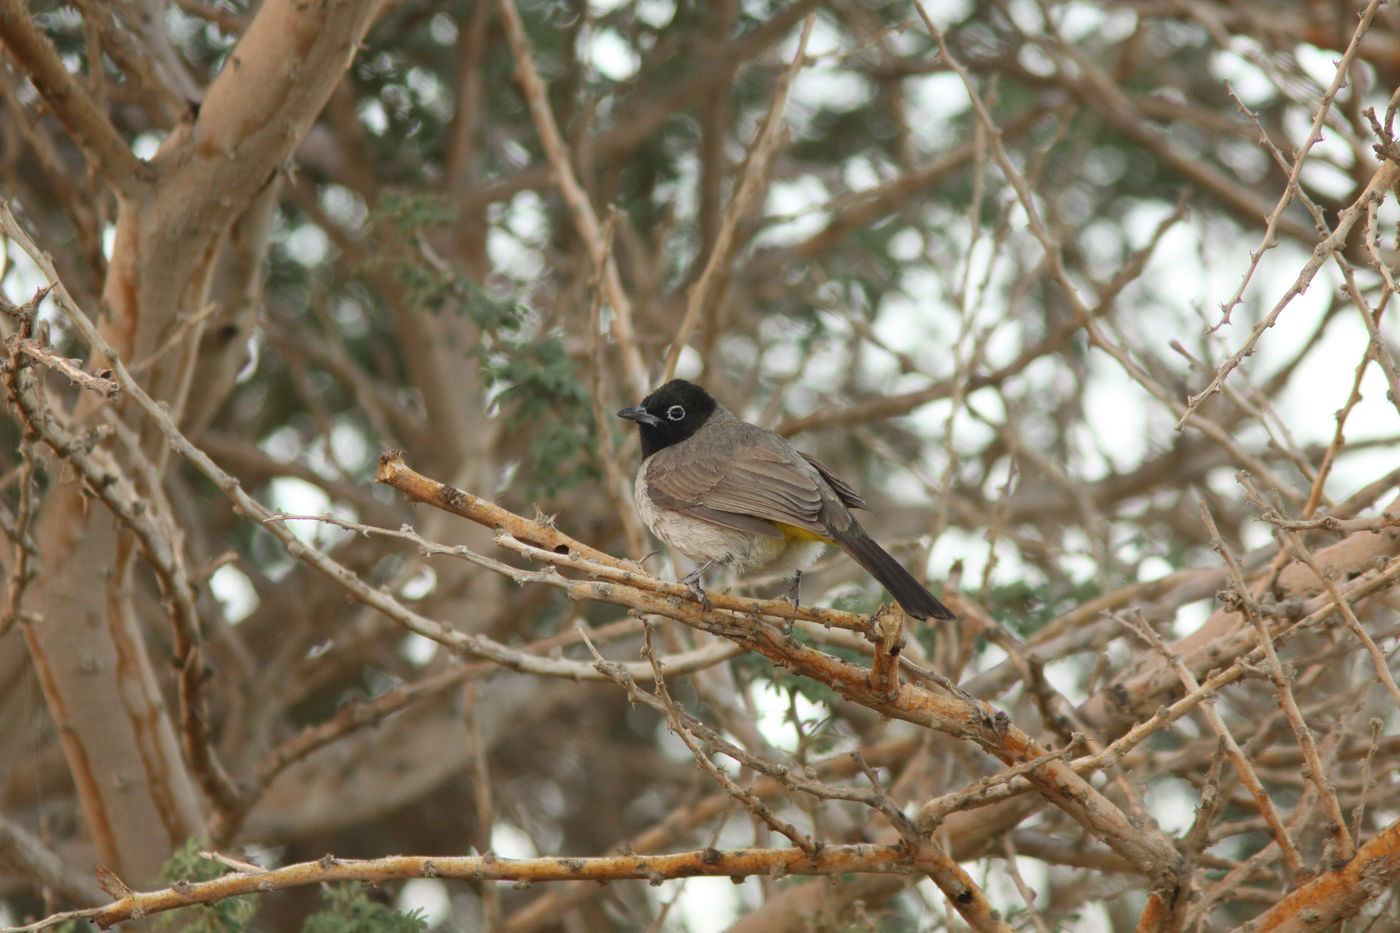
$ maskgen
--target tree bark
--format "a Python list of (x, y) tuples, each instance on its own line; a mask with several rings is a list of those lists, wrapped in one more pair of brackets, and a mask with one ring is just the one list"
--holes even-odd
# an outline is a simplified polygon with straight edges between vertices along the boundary
[[(280, 168), (303, 137), (351, 60), (382, 5), (381, 0), (347, 0), (309, 7), (289, 0), (271, 0), (263, 5), (209, 89), (196, 119), (178, 126), (145, 169), (106, 175), (121, 199), (105, 291), (105, 334), (129, 364), (146, 367), (145, 382), (152, 395), (203, 423), (228, 391), (241, 345), (235, 338), (251, 322)], [(25, 637), (51, 716), (56, 724), (101, 861), (131, 884), (150, 884), (174, 845), (205, 828), (201, 802), (162, 698), (144, 634), (163, 620), (143, 616), (135, 539), (71, 480), (54, 485), (45, 496), (35, 538), (45, 571), (28, 596), (38, 621), (25, 627)], [(144, 432), (141, 447), (152, 468), (138, 482), (161, 482), (169, 454), (154, 435)], [(218, 297), (231, 300), (204, 313), (220, 270), (240, 281), (221, 281)], [(126, 164), (106, 150), (87, 153), (102, 170)], [(76, 137), (110, 142), (110, 134), (93, 132)], [(211, 320), (218, 322), (214, 340), (203, 341)], [(138, 433), (149, 427), (130, 418)]]

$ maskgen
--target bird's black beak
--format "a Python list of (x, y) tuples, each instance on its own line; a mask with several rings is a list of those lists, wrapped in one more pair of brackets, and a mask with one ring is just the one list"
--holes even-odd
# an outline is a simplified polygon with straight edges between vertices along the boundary
[(656, 416), (648, 412), (645, 408), (637, 406), (622, 409), (616, 413), (618, 417), (630, 420), (653, 427), (662, 425), (664, 422)]

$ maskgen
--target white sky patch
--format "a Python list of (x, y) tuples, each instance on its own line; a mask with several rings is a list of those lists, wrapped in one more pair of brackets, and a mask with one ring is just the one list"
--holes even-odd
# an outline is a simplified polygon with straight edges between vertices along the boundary
[(821, 209), (830, 196), (826, 186), (814, 175), (804, 175), (794, 179), (774, 182), (770, 185), (765, 213), (768, 218), (780, 218), (766, 227), (756, 241), (756, 247), (787, 245), (798, 243), (820, 231), (827, 222), (827, 213)]
[(395, 908), (401, 912), (408, 912), (416, 909), (421, 911), (421, 917), (426, 921), (428, 929), (432, 929), (447, 919), (452, 905), (446, 885), (441, 881), (436, 879), (414, 878), (405, 882), (400, 890), (395, 903)]
[(250, 334), (246, 341), (246, 345), (248, 352), (248, 358), (235, 377), (235, 383), (241, 385), (247, 382), (257, 372), (261, 354), (261, 339), (259, 331), (255, 329)]
[(369, 133), (375, 136), (381, 136), (387, 131), (388, 125), (387, 116), (381, 103), (374, 99), (364, 99), (358, 109), (358, 116), (362, 124)]
[[(1149, 454), (1149, 424), (1154, 423), (1147, 406), (1157, 407), (1157, 401), (1145, 397), (1142, 389), (1125, 373), (1120, 365), (1103, 354), (1095, 353), (1088, 358), (1090, 373), (1087, 377), (1094, 385), (1094, 390), (1085, 393), (1086, 416), (1081, 424), (1094, 432), (1093, 445), (1108, 461), (1085, 466), (1094, 477), (1101, 476), (1108, 466), (1127, 468), (1142, 461)], [(1170, 436), (1162, 436), (1161, 441), (1164, 448), (1172, 441)], [(1079, 472), (1071, 464), (1070, 473)]]
[[(1098, 579), (1102, 568), (1091, 546), (1088, 536), (1077, 528), (1072, 527), (1064, 530), (1060, 536), (1064, 549), (1057, 561), (1055, 574), (1058, 578), (1077, 582)], [(1076, 663), (1081, 659), (1075, 659)]]
[(337, 225), (346, 230), (354, 230), (363, 226), (368, 217), (368, 211), (363, 200), (358, 193), (344, 186), (336, 184), (327, 184), (322, 189), (319, 196), (322, 208)]
[(1070, 2), (1055, 7), (1050, 18), (1065, 41), (1076, 44), (1091, 40), (1101, 29), (1104, 23), (1105, 17), (1100, 9), (1083, 3)]
[(519, 142), (513, 139), (506, 139), (499, 142), (499, 150), (509, 164), (519, 167), (523, 167), (531, 161), (530, 151)]
[(131, 147), (133, 153), (137, 158), (145, 160), (155, 156), (160, 146), (160, 139), (155, 133), (144, 133), (137, 136), (133, 141)]
[[(874, 322), (874, 331), (886, 346), (899, 350), (915, 359), (928, 374), (946, 373), (952, 366), (951, 355), (947, 349), (957, 337), (959, 312), (943, 300), (946, 273), (936, 271), (924, 262), (907, 264), (900, 272), (897, 290), (891, 290), (880, 296), (878, 314)], [(908, 388), (912, 388), (918, 381), (911, 378)]]
[[(941, 30), (949, 28), (960, 22), (968, 16), (972, 5), (968, 0), (942, 0), (936, 3), (926, 3), (925, 8), (931, 21)], [(922, 22), (918, 28), (922, 28)]]
[[(15, 242), (3, 237), (0, 241), (4, 247), (3, 280), (5, 298), (16, 304), (23, 304), (31, 300), (38, 290), (46, 286), (48, 282), (43, 273)], [(52, 300), (46, 299), (40, 310), (41, 320), (52, 313)]]
[(621, 82), (632, 78), (640, 68), (641, 60), (637, 50), (613, 29), (599, 29), (590, 36), (584, 51), (588, 59), (599, 74), (613, 81)]
[(260, 448), (270, 456), (282, 460), (291, 460), (296, 458), (302, 450), (301, 437), (293, 427), (283, 427), (272, 432), (259, 442)]
[(209, 584), (212, 593), (222, 606), (225, 618), (229, 623), (235, 625), (247, 618), (255, 611), (259, 603), (255, 589), (245, 574), (233, 564), (224, 564), (210, 577)]
[[(321, 488), (298, 478), (282, 476), (270, 480), (268, 497), (273, 510), (295, 515), (317, 515), (337, 511), (332, 509), (332, 502)], [(307, 544), (323, 549), (348, 536), (350, 532), (309, 519), (283, 522), (297, 538)]]
[(862, 75), (849, 71), (815, 67), (802, 70), (792, 83), (789, 94), (787, 117), (798, 135), (805, 135), (808, 129), (809, 118), (821, 110), (844, 111), (854, 110), (864, 105), (874, 96), (875, 89), (872, 83)]
[(1208, 58), (1211, 75), (1228, 84), (1237, 97), (1248, 107), (1258, 107), (1277, 98), (1279, 90), (1267, 74), (1251, 61), (1252, 57), (1261, 54), (1258, 45), (1236, 36), (1232, 41), (1232, 49), (1213, 51)]
[(1248, 143), (1237, 139), (1226, 138), (1219, 141), (1216, 152), (1228, 170), (1238, 181), (1251, 184), (1263, 181), (1274, 162), (1255, 140)]
[(535, 249), (525, 248), (518, 238), (496, 226), (492, 226), (488, 231), (487, 240), (487, 252), (495, 274), (508, 276), (519, 281), (528, 281), (537, 278), (544, 270), (544, 259)]
[[(736, 886), (729, 878), (695, 877), (684, 881), (672, 915), (683, 917), (687, 933), (717, 933), (730, 927), (739, 917), (743, 904), (739, 891), (744, 886)], [(672, 887), (668, 885), (663, 888), (669, 894)], [(751, 879), (744, 884), (755, 884)]]
[(1324, 49), (1305, 43), (1299, 43), (1293, 47), (1294, 58), (1300, 70), (1309, 76), (1316, 85), (1316, 90), (1320, 91), (1330, 86), (1337, 77), (1337, 63), (1340, 57), (1336, 51)]
[(667, 760), (674, 763), (682, 763), (693, 762), (693, 757), (684, 742), (663, 724), (658, 724), (656, 731), (656, 752)]
[(1045, 665), (1044, 674), (1046, 681), (1072, 704), (1082, 703), (1087, 697), (1082, 688), (1082, 681), (1085, 666), (1082, 657), (1068, 657), (1055, 660)]
[(1056, 62), (1041, 48), (1035, 45), (1027, 43), (1017, 47), (1015, 54), (1017, 62), (1031, 74), (1043, 79), (1048, 79), (1055, 75), (1058, 70)]
[(970, 105), (964, 85), (956, 74), (944, 72), (907, 79), (904, 83), (911, 135), (924, 150), (936, 152), (949, 148), (963, 141), (962, 131), (954, 125), (954, 119), (969, 109)]
[(861, 192), (876, 188), (882, 183), (883, 179), (876, 164), (872, 158), (857, 156), (845, 161), (841, 168), (845, 185), (852, 192)]
[(805, 722), (813, 722), (828, 716), (828, 711), (799, 693), (790, 695), (788, 690), (778, 688), (769, 683), (763, 683), (750, 690), (758, 716), (756, 726), (767, 740), (776, 747), (790, 752), (796, 750), (800, 737), (797, 729), (788, 717), (790, 705), (794, 706), (799, 717)]
[(1303, 185), (1327, 196), (1339, 199), (1347, 198), (1355, 189), (1354, 179), (1340, 166), (1323, 161), (1312, 160), (1306, 164), (1300, 176)]
[[(985, 889), (988, 899), (1000, 909), (1009, 912), (1017, 909), (1025, 904), (1025, 900), (1015, 886), (1011, 876), (996, 859), (981, 863), (987, 870), (984, 879)], [(1049, 904), (1043, 893), (1050, 889), (1048, 864), (1038, 859), (1016, 856), (1015, 867), (1033, 897), (1031, 904), (1038, 909), (1045, 909)], [(928, 893), (929, 903), (941, 906), (944, 902), (942, 894), (935, 888)], [(1019, 927), (1026, 930), (1035, 929), (1029, 924), (1024, 924)], [(1066, 929), (1057, 923), (1054, 928), (1058, 930)]]
[(1152, 780), (1146, 787), (1146, 809), (1165, 832), (1174, 837), (1179, 837), (1189, 829), (1194, 819), (1194, 810), (1200, 799), (1199, 794), (1191, 789), (1189, 785), (1177, 778), (1165, 778), (1159, 777)]
[[(843, 31), (833, 23), (827, 13), (819, 10), (817, 14), (804, 53), (810, 58), (833, 55), (841, 52)], [(783, 41), (779, 44), (777, 55), (783, 63), (790, 63), (796, 56), (801, 33), (798, 28), (790, 31)]]
[(458, 25), (453, 17), (443, 12), (439, 12), (433, 15), (429, 22), (429, 34), (433, 41), (444, 46), (451, 46), (456, 40), (459, 33)]
[[(668, 205), (678, 219), (685, 220), (696, 218), (698, 210), (698, 187), (697, 183), (700, 173), (698, 157), (690, 150), (678, 156), (673, 162), (674, 170), (674, 179), (657, 186), (653, 195), (654, 203)], [(682, 238), (675, 238), (679, 243)]]
[(433, 115), (441, 119), (450, 119), (454, 108), (454, 100), (446, 87), (437, 75), (425, 68), (414, 67), (409, 69), (405, 82), (419, 104)]
[(337, 421), (330, 429), (328, 440), (332, 454), (337, 464), (349, 471), (354, 471), (367, 466), (371, 457), (371, 450), (361, 427), (346, 419)]
[[(637, 0), (633, 6), (633, 11), (638, 20), (656, 29), (664, 28), (672, 22), (677, 11), (676, 4), (670, 0)], [(617, 0), (619, 4), (623, 1)]]
[(890, 257), (903, 263), (911, 263), (921, 259), (924, 251), (924, 241), (921, 231), (911, 228), (906, 228), (894, 234), (890, 239), (888, 246)]
[(1055, 7), (1060, 16), (1058, 30), (1071, 42), (1078, 43), (1081, 39), (1086, 40), (1095, 35), (1099, 44), (1109, 46), (1125, 40), (1138, 30), (1139, 18), (1132, 9), (1108, 9), (1096, 4), (1074, 2)]
[(399, 653), (407, 661), (417, 667), (422, 667), (429, 663), (438, 652), (438, 644), (430, 639), (410, 631), (399, 644)]
[(325, 260), (330, 250), (330, 242), (324, 231), (318, 225), (308, 223), (299, 225), (290, 231), (283, 241), (284, 248), (289, 256), (304, 267), (318, 266)]
[(1160, 556), (1147, 555), (1139, 562), (1137, 568), (1137, 581), (1142, 582), (1158, 579), (1164, 577), (1178, 569), (1175, 565)]
[[(1203, 599), (1178, 608), (1177, 613), (1171, 621), (1170, 631), (1176, 639), (1184, 638), (1200, 629), (1215, 608), (1214, 599)], [(1171, 566), (1166, 570), (1151, 577), (1143, 570), (1139, 575), (1141, 580), (1154, 579), (1165, 576), (1179, 568)], [(1161, 565), (1167, 565), (1164, 560)], [(1144, 562), (1144, 567), (1149, 566)]]
[(1107, 901), (1104, 902), (1086, 902), (1081, 904), (1065, 926), (1061, 928), (1065, 933), (1101, 933), (1101, 931), (1114, 929), (1114, 919), (1107, 913)]
[(702, 368), (702, 359), (698, 351), (688, 343), (682, 350), (678, 360), (676, 371), (678, 376), (685, 378), (697, 378)]
[(437, 584), (437, 577), (432, 568), (426, 565), (420, 565), (416, 573), (399, 588), (399, 595), (403, 598), (410, 601), (422, 599), (434, 591)]
[(516, 827), (504, 822), (497, 822), (492, 826), (490, 842), (492, 852), (502, 857), (522, 859), (538, 857), (538, 853), (528, 834)]
[(514, 235), (527, 242), (539, 242), (547, 236), (548, 228), (548, 219), (542, 200), (538, 194), (532, 191), (522, 191), (509, 200), (498, 216), (492, 218), (493, 223), (501, 224)]
[(357, 296), (341, 294), (334, 299), (330, 311), (336, 326), (342, 337), (348, 339), (362, 338), (369, 332), (370, 320), (368, 311)]
[[(1278, 413), (1300, 443), (1328, 443), (1335, 428), (1333, 413), (1343, 407), (1351, 391), (1352, 376), (1368, 343), (1365, 326), (1355, 309), (1348, 308), (1332, 321), (1318, 345), (1308, 355), (1280, 397), (1272, 400)], [(1400, 436), (1400, 418), (1394, 404), (1386, 399), (1387, 388), (1384, 376), (1377, 365), (1369, 364), (1361, 382), (1362, 399), (1350, 413), (1345, 426), (1345, 438), (1352, 443)], [(1400, 462), (1400, 452), (1393, 446), (1343, 453), (1327, 482), (1327, 491), (1332, 498), (1343, 498)], [(1311, 322), (1298, 321), (1297, 328)]]

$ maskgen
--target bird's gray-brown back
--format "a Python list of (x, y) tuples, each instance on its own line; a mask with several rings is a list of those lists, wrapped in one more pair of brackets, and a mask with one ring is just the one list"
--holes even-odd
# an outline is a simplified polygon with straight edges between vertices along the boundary
[(844, 482), (829, 483), (825, 469), (811, 461), (772, 431), (741, 421), (721, 405), (698, 432), (686, 440), (657, 452), (644, 463), (647, 485), (657, 505), (716, 521), (715, 513), (730, 513), (798, 527), (826, 538), (833, 527), (843, 529), (854, 521), (845, 502), (865, 504)]

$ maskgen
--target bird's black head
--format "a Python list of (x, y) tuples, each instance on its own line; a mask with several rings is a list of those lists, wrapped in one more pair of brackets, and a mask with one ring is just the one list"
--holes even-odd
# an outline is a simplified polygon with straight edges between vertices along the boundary
[(643, 458), (690, 437), (704, 424), (718, 407), (718, 403), (701, 387), (683, 379), (674, 379), (658, 388), (645, 398), (640, 406), (627, 408), (618, 412), (617, 416), (638, 422)]

